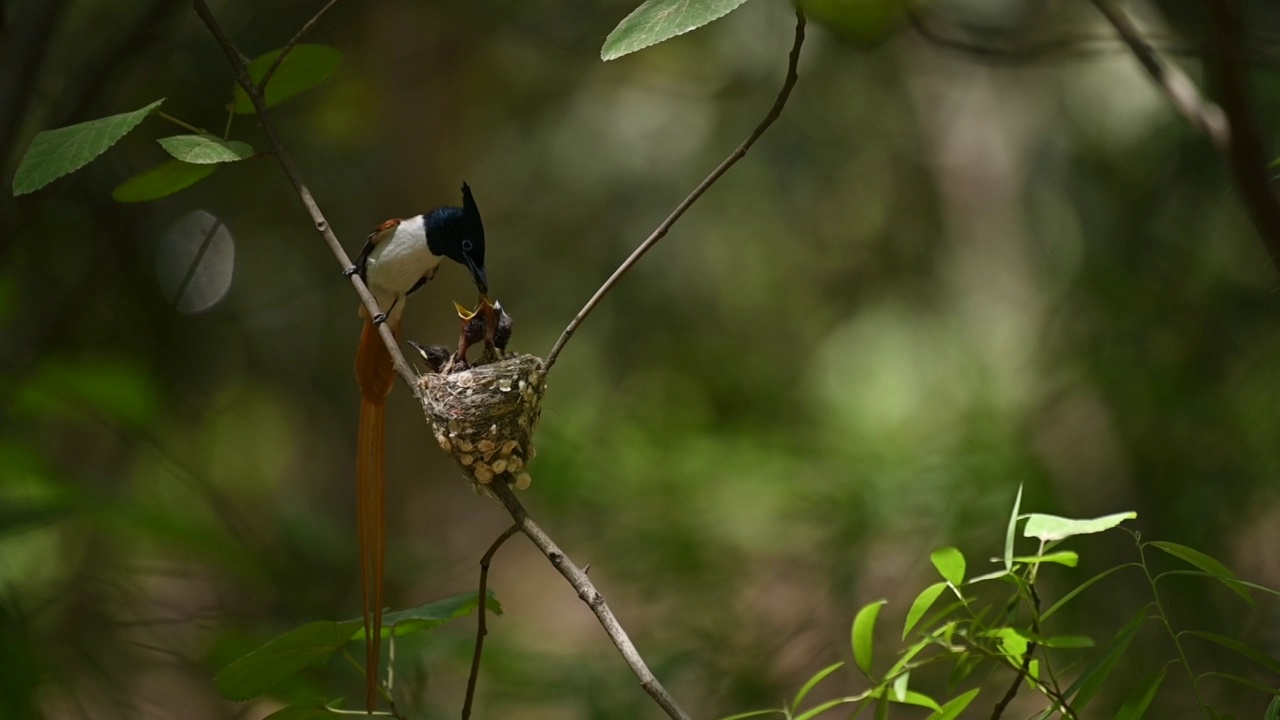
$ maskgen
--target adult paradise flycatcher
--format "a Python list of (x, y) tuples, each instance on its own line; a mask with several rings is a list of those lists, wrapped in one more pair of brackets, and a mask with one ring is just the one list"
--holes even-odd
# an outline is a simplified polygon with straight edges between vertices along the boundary
[(386, 322), (397, 339), (406, 298), (433, 278), (445, 257), (467, 267), (483, 297), (488, 292), (482, 220), (468, 184), (462, 184), (463, 207), (444, 206), (411, 218), (386, 220), (373, 231), (347, 275), (358, 273), (374, 296), (382, 313), (371, 318), (362, 305), (359, 312), (365, 319), (354, 364), (361, 395), (357, 451), (357, 509), (363, 613), (367, 650), (366, 660), (367, 712), (375, 709), (380, 651), (385, 542), (384, 513), (384, 433), (386, 400), (395, 382), (392, 359), (375, 326)]

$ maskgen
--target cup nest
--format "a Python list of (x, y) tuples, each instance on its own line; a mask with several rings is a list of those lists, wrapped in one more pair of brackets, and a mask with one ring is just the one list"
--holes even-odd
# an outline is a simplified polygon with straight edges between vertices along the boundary
[(487, 492), (486, 486), (496, 481), (509, 483), (520, 489), (527, 488), (532, 480), (526, 468), (535, 455), (532, 436), (539, 420), (545, 384), (541, 374), (543, 359), (527, 354), (514, 354), (502, 360), (447, 374), (427, 373), (419, 378), (419, 396), (438, 443), (453, 459), (479, 492)]

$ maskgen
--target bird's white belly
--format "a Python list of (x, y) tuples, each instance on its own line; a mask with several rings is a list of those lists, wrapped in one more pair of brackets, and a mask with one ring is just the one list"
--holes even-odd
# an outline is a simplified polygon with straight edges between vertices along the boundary
[[(393, 302), (402, 297), (424, 276), (438, 266), (442, 259), (432, 254), (428, 248), (421, 216), (401, 223), (392, 236), (379, 243), (370, 254), (366, 266), (366, 281), (384, 313)], [(397, 311), (403, 309), (397, 304)]]

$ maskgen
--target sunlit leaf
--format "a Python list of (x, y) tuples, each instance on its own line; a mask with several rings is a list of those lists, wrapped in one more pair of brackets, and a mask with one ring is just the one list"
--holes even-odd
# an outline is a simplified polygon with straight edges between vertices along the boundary
[[(268, 83), (264, 98), (268, 107), (274, 106), (322, 82), (337, 68), (343, 58), (339, 51), (331, 47), (315, 44), (298, 44), (280, 65)], [(281, 50), (274, 50), (258, 57), (251, 62), (248, 69), (251, 80), (255, 83), (259, 83)], [(249, 98), (238, 84), (233, 87), (234, 111), (240, 114), (252, 114), (255, 110)]]
[(801, 688), (796, 695), (791, 705), (791, 710), (793, 713), (797, 711), (799, 706), (810, 692), (823, 680), (845, 664), (842, 662), (837, 662), (821, 670), (810, 678)]
[(946, 588), (948, 584), (939, 582), (924, 589), (914, 600), (907, 614), (902, 634), (904, 640), (919, 621)]
[(186, 188), (210, 175), (217, 169), (218, 165), (197, 165), (175, 160), (171, 160), (139, 173), (115, 188), (112, 193), (113, 199), (123, 203), (143, 202), (163, 198)]
[(980, 691), (980, 688), (975, 688), (943, 704), (941, 708), (930, 715), (927, 720), (954, 720), (959, 717), (978, 695)]
[[(927, 708), (936, 712), (941, 711), (941, 706), (931, 698), (924, 694), (906, 689), (905, 679), (902, 684), (902, 691), (900, 695), (898, 692), (897, 682), (895, 682), (894, 691), (888, 698), (893, 702)], [(903, 679), (908, 676), (904, 675), (898, 679)]]
[(956, 547), (942, 547), (931, 553), (930, 560), (943, 578), (953, 585), (958, 586), (963, 584), (966, 566), (964, 556)]
[(1023, 533), (1024, 537), (1039, 539), (1044, 542), (1055, 542), (1074, 536), (1097, 533), (1116, 527), (1123, 522), (1137, 517), (1136, 512), (1126, 512), (1090, 519), (1072, 519), (1051, 515), (1035, 513), (1028, 515)]
[(1070, 567), (1075, 567), (1078, 563), (1078, 554), (1073, 551), (1056, 551), (1041, 555), (1027, 556), (1014, 556), (1013, 562), (1026, 564), (1053, 563), (1064, 565)]
[(1040, 641), (1045, 647), (1063, 649), (1076, 649), (1093, 647), (1095, 643), (1093, 639), (1087, 636), (1071, 635), (1063, 635), (1061, 636), (1050, 636)]
[(157, 142), (173, 157), (186, 163), (199, 164), (210, 164), (239, 161), (250, 157), (253, 153), (253, 147), (241, 141), (225, 140), (209, 134), (199, 135), (191, 134), (160, 138)]
[(887, 602), (882, 599), (861, 608), (855, 617), (852, 627), (852, 647), (855, 663), (863, 673), (869, 675), (873, 656), (873, 641), (875, 625), (879, 612)]
[(864, 693), (857, 696), (851, 696), (833, 699), (822, 703), (807, 711), (800, 715), (795, 716), (793, 720), (811, 720), (828, 711), (836, 707), (843, 705), (860, 702), (868, 698), (869, 693)]
[(1218, 579), (1225, 585), (1251, 605), (1255, 604), (1253, 598), (1232, 572), (1227, 567), (1217, 560), (1197, 550), (1175, 543), (1158, 541), (1146, 543), (1163, 551), (1194, 566)]
[(350, 640), (354, 632), (361, 627), (362, 621), (358, 619), (341, 622), (321, 621), (310, 623), (278, 637), (230, 664), (215, 676), (214, 681), (219, 692), (228, 699), (243, 701), (251, 699), (267, 691), (291, 675), (307, 667), (321, 666), (340, 648)]
[(748, 718), (763, 717), (773, 715), (781, 715), (785, 717), (788, 715), (784, 710), (778, 709), (763, 710), (751, 711), (720, 718), (720, 720), (747, 720)]
[(1127, 698), (1116, 714), (1116, 720), (1141, 720), (1154, 698), (1165, 677), (1165, 669), (1161, 669), (1159, 673), (1154, 675), (1136, 687), (1135, 691)]
[(135, 128), (149, 114), (162, 103), (163, 98), (135, 111), (97, 119), (62, 128), (39, 132), (23, 157), (14, 177), (12, 188), (15, 196), (34, 191), (61, 177), (79, 169), (99, 156)]
[(722, 17), (743, 4), (747, 0), (647, 0), (619, 23), (608, 36), (601, 51), (601, 58), (606, 62), (675, 37), (707, 24)]
[[(1015, 499), (1015, 501), (1008, 525), (1007, 526), (1003, 558), (1006, 572), (1012, 571), (1012, 560), (1014, 556), (1014, 543), (1017, 523), (1019, 517), (1023, 488), (1020, 483)], [(973, 582), (977, 582), (976, 578)]]

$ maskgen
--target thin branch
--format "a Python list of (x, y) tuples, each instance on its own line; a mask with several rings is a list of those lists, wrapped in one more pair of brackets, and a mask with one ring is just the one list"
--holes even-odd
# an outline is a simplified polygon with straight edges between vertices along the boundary
[(806, 21), (802, 10), (797, 6), (794, 42), (790, 52), (786, 77), (773, 106), (744, 142), (713, 170), (632, 253), (601, 286), (566, 327), (548, 354), (542, 374), (546, 375), (554, 364), (563, 348), (581, 324), (624, 275), (660, 240), (692, 205), (726, 172), (741, 159), (760, 137), (779, 117), (798, 78), (797, 69), (801, 48), (804, 42)]
[(519, 524), (514, 524), (498, 536), (481, 558), (480, 563), (479, 590), (479, 605), (476, 642), (461, 716), (463, 720), (469, 720), (478, 676), (484, 641), (487, 634), (486, 620), (487, 612), (487, 582), (490, 565), (495, 554), (508, 539), (520, 530)]
[(260, 91), (264, 93), (268, 83), (284, 60), (298, 44), (318, 23), (321, 19), (339, 0), (329, 0), (311, 19), (307, 21), (281, 50), (268, 68), (258, 86)]
[(1280, 205), (1268, 172), (1268, 165), (1272, 158), (1267, 151), (1249, 98), (1248, 79), (1249, 63), (1244, 48), (1238, 46), (1243, 30), (1236, 10), (1228, 0), (1208, 0), (1212, 40), (1210, 46), (1211, 66), (1221, 91), (1222, 103), (1233, 140), (1227, 154), (1239, 188), (1257, 229), (1268, 250), (1273, 266), (1280, 255)]
[(516, 497), (510, 486), (503, 482), (494, 482), (488, 486), (511, 515), (520, 531), (525, 534), (575, 590), (579, 598), (589, 607), (644, 689), (672, 720), (689, 720), (689, 716), (682, 711), (673, 698), (652, 673), (605, 601), (586, 574), (573, 563), (555, 543), (533, 520)]
[(1177, 111), (1189, 122), (1206, 135), (1219, 151), (1226, 152), (1231, 145), (1231, 133), (1222, 109), (1213, 103), (1202, 98), (1195, 85), (1186, 74), (1176, 66), (1165, 63), (1144, 38), (1129, 16), (1111, 0), (1089, 0), (1111, 24), (1148, 74), (1166, 96)]
[[(1028, 675), (1033, 657), (1038, 646), (1036, 641), (1030, 641), (1026, 647), (1021, 665), (1005, 694), (993, 709), (991, 720), (999, 720), (1016, 696), (1021, 684)], [(1039, 637), (1040, 631), (1038, 616), (1040, 609), (1040, 599), (1032, 579), (1028, 586), (1033, 599), (1032, 614), (1032, 630)], [(1043, 541), (1041, 552), (1043, 554)]]
[[(322, 236), (343, 269), (351, 267), (351, 261), (318, 206), (291, 159), (286, 153), (272, 122), (261, 91), (250, 79), (244, 57), (220, 27), (204, 0), (193, 0), (194, 10), (211, 32), (227, 56), (237, 81), (253, 104), (272, 151), (290, 181), (311, 218), (315, 228)], [(410, 388), (414, 387), (417, 376), (406, 361), (390, 328), (385, 323), (378, 326), (378, 331), (391, 356), (395, 371)], [(371, 317), (381, 314), (381, 310), (359, 274), (353, 273), (348, 278)], [(317, 17), (333, 4), (331, 3), (321, 10)]]

